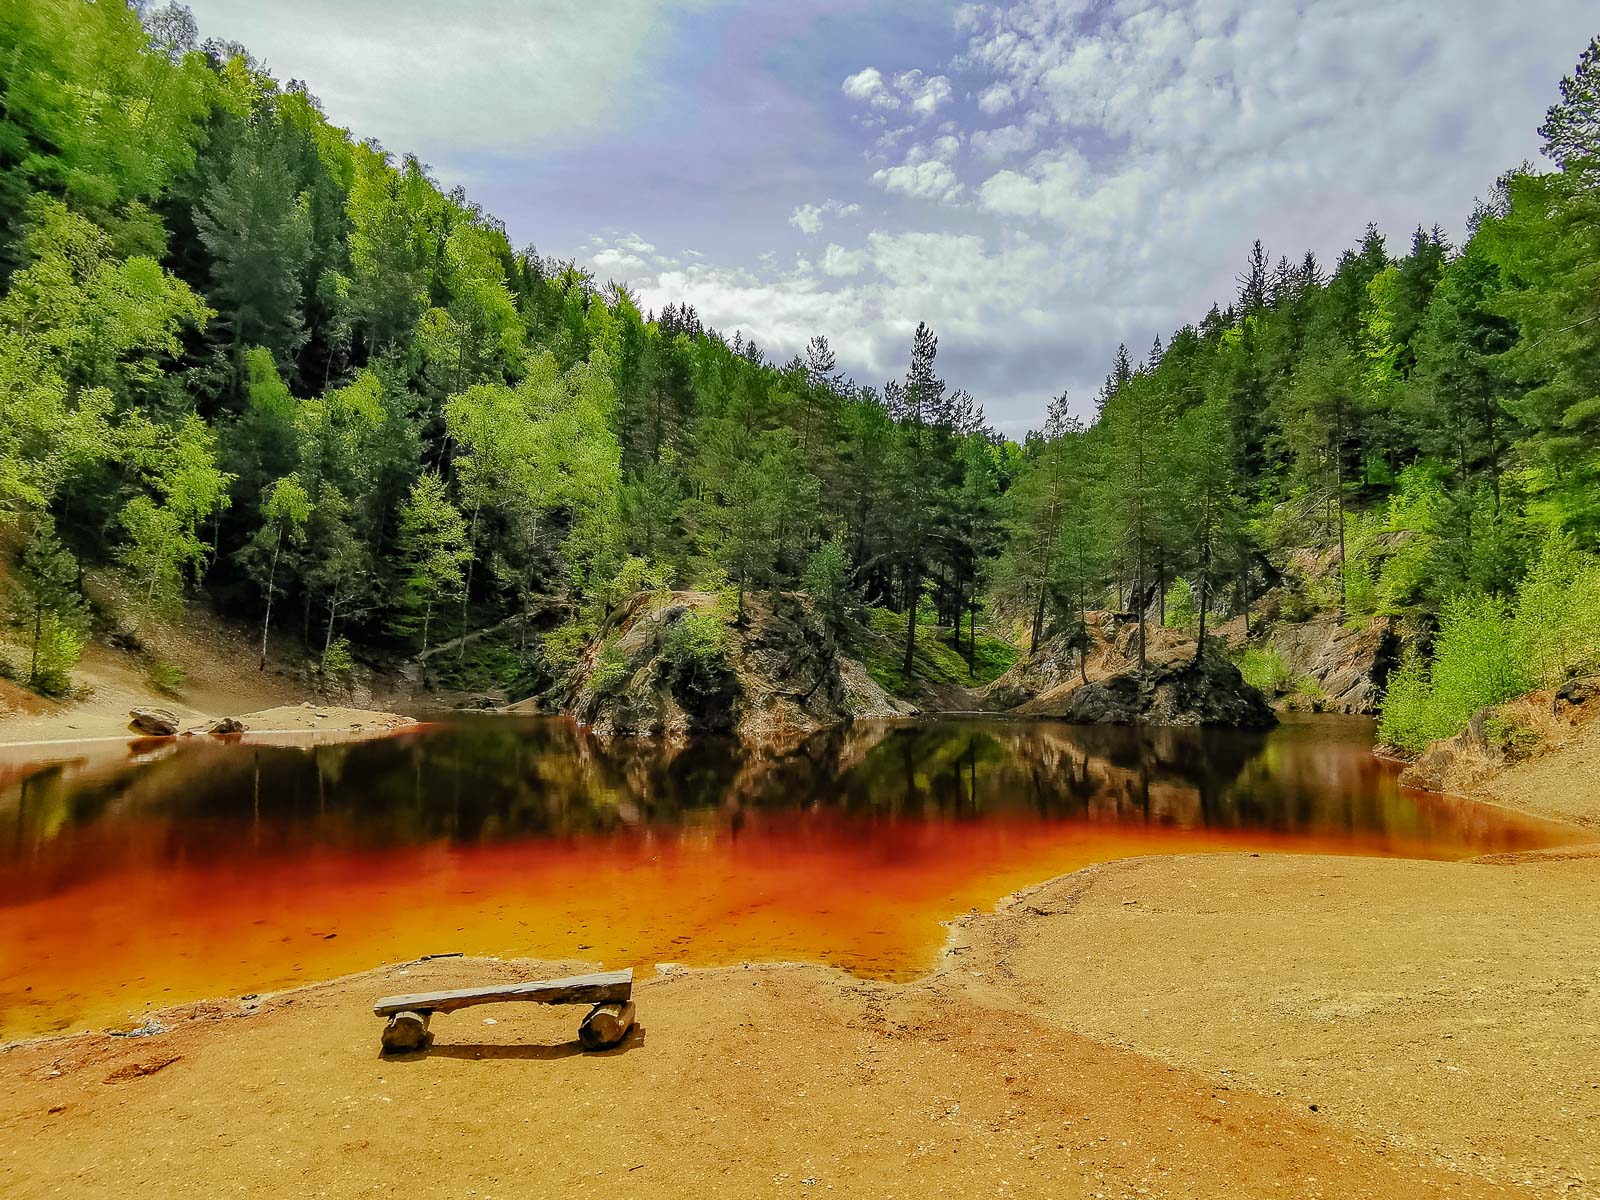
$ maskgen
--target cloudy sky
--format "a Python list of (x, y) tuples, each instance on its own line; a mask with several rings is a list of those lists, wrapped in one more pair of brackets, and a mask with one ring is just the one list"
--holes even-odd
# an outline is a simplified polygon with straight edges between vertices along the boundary
[(1020, 436), (1064, 388), (1085, 412), (1120, 340), (1139, 352), (1229, 294), (1254, 237), (1293, 259), (1310, 248), (1330, 262), (1374, 220), (1399, 250), (1419, 222), (1459, 234), (1472, 202), (1505, 169), (1537, 155), (1536, 125), (1600, 20), (1589, 0), (1026, 0), (1001, 5), (909, 0), (410, 0), (192, 0), (203, 34), (240, 40), (280, 78), (305, 78), (335, 121), (429, 162), (443, 185), (460, 184), (507, 223), (514, 242), (590, 263), (600, 278), (629, 282), (649, 307), (686, 299), (716, 328), (743, 331), (780, 359), (823, 332), (861, 383), (903, 373), (912, 330), (924, 318), (940, 334), (942, 375), (978, 395), (1001, 430)]

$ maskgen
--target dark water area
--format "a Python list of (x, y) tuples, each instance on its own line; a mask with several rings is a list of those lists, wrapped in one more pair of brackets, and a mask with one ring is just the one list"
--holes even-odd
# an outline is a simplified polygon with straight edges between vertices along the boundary
[(864, 726), (819, 735), (793, 754), (764, 756), (715, 739), (680, 747), (602, 742), (561, 719), (458, 717), (389, 739), (277, 747), (190, 740), (89, 757), (68, 748), (54, 760), (0, 765), (0, 1038), (124, 1019), (154, 1004), (277, 987), (443, 950), (638, 965), (790, 958), (826, 961), (867, 976), (904, 979), (927, 969), (943, 938), (939, 921), (1066, 870), (1129, 855), (1238, 850), (1369, 854), (1446, 859), (1559, 844), (1568, 832), (1497, 808), (1400, 790), (1393, 768), (1373, 758), (1371, 722), (1329, 717), (1293, 719), (1273, 732), (1150, 730), (975, 719)]

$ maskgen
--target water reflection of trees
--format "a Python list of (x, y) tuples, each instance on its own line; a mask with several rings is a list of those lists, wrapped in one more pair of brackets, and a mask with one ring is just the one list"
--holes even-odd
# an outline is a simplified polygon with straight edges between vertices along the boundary
[(1359, 740), (1213, 730), (1145, 729), (956, 720), (861, 726), (819, 734), (789, 755), (762, 754), (716, 738), (674, 747), (642, 742), (603, 742), (565, 721), (482, 719), (457, 721), (417, 736), (299, 749), (190, 742), (151, 756), (88, 769), (67, 763), (14, 772), (0, 784), (0, 854), (25, 861), (65, 833), (89, 840), (136, 828), (147, 854), (181, 856), (209, 838), (247, 839), (258, 848), (300, 844), (379, 845), (436, 841), (481, 842), (532, 836), (568, 837), (706, 821), (735, 828), (752, 814), (824, 809), (860, 818), (961, 820), (1003, 815), (1190, 827), (1375, 829), (1416, 820), (1414, 806), (1397, 805), (1398, 791)]

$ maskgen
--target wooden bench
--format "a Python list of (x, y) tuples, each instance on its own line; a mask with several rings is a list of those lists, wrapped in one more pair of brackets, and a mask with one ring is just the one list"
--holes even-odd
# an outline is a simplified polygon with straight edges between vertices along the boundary
[(579, 1040), (586, 1050), (608, 1049), (620, 1043), (635, 1023), (635, 1007), (631, 1000), (632, 969), (518, 984), (395, 996), (381, 999), (374, 1004), (374, 1014), (388, 1019), (381, 1039), (385, 1054), (420, 1050), (429, 1041), (428, 1024), (431, 1016), (483, 1004), (519, 1001), (546, 1004), (588, 1004), (593, 1006), (580, 1025)]

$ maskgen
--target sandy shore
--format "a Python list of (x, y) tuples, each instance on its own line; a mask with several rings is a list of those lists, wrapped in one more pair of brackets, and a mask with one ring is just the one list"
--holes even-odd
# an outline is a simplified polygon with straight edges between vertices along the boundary
[[(437, 1018), (430, 1052), (383, 1061), (370, 1003), (378, 994), (555, 974), (580, 965), (446, 959), (383, 969), (267, 999), (192, 1005), (166, 1015), (169, 1031), (138, 1039), (86, 1034), (0, 1050), (0, 1193), (9, 1196), (365, 1195), (398, 1191), (414, 1196), (769, 1196), (1600, 1197), (1600, 847), (1454, 863), (1238, 854), (1133, 859), (1078, 871), (958, 923), (940, 969), (911, 985), (873, 984), (807, 965), (672, 972), (636, 987), (642, 1030), (621, 1050), (591, 1057), (575, 1050), (576, 1010), (479, 1009)], [(1499, 801), (1588, 821), (1600, 815), (1600, 795), (1586, 784), (1595, 748), (1582, 738), (1486, 790)]]

